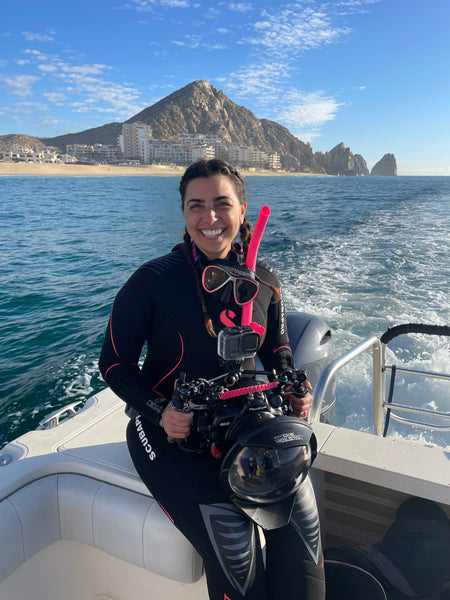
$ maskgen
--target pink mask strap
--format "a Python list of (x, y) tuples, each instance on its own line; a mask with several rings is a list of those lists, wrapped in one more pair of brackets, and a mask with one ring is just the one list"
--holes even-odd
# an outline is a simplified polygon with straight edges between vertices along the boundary
[(194, 261), (195, 262), (197, 262), (199, 259), (197, 252), (197, 250), (194, 242), (192, 241), (191, 243), (192, 253)]

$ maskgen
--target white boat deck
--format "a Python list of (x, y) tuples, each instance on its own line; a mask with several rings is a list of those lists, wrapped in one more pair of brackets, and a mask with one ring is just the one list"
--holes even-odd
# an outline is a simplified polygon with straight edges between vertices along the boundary
[[(206, 588), (200, 558), (169, 521), (135, 472), (125, 443), (125, 431), (128, 420), (123, 403), (108, 389), (88, 401), (86, 408), (54, 429), (30, 432), (4, 448), (3, 455), (8, 455), (12, 462), (0, 468), (0, 537), (3, 548), (8, 548), (0, 562), (0, 599), (5, 600), (132, 600), (151, 588), (146, 597), (150, 600), (160, 598), (207, 599)], [(412, 494), (438, 502), (450, 516), (450, 454), (443, 449), (394, 438), (386, 438), (315, 422), (313, 426), (318, 440), (318, 455), (313, 465), (312, 476), (318, 500), (325, 545), (365, 544), (377, 541), (390, 524), (401, 501)]]

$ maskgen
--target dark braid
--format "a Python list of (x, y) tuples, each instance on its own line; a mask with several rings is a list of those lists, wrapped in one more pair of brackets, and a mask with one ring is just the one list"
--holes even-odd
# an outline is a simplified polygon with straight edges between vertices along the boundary
[(245, 262), (252, 234), (252, 223), (244, 216), (244, 220), (240, 228), (240, 238), (242, 243), (243, 255), (244, 262)]
[(255, 272), (255, 279), (260, 283), (271, 289), (273, 293), (273, 295), (271, 303), (275, 303), (280, 301), (281, 299), (281, 289), (268, 283), (258, 276), (257, 276)]
[(188, 262), (190, 267), (193, 272), (195, 280), (197, 296), (199, 298), (203, 314), (204, 321), (205, 327), (207, 331), (210, 336), (216, 338), (217, 336), (213, 325), (212, 320), (207, 311), (202, 292), (201, 284), (197, 269), (192, 255), (191, 240), (190, 236), (187, 231), (185, 231), (184, 238), (184, 251)]

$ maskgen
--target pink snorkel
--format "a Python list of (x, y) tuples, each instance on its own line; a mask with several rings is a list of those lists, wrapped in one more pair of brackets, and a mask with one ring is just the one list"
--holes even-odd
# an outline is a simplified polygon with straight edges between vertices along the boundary
[[(263, 206), (260, 211), (260, 213), (253, 231), (248, 250), (246, 261), (246, 265), (251, 271), (255, 271), (257, 256), (259, 247), (270, 213), (270, 208), (267, 206)], [(253, 309), (253, 300), (242, 307), (242, 318), (241, 323), (243, 326), (250, 325), (257, 333), (264, 334), (264, 328), (260, 325), (254, 322), (251, 322)]]

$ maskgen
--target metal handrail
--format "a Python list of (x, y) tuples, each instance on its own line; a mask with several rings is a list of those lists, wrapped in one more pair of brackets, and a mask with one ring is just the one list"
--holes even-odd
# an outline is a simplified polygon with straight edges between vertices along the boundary
[[(386, 386), (386, 372), (394, 367), (385, 364), (386, 344), (375, 336), (365, 339), (345, 353), (328, 364), (322, 372), (313, 392), (313, 403), (309, 417), (309, 422), (319, 422), (322, 402), (335, 374), (364, 351), (372, 348), (373, 362), (373, 391), (374, 413), (374, 433), (379, 436), (383, 435), (385, 416), (387, 411), (392, 419), (407, 424), (435, 430), (450, 431), (450, 425), (437, 425), (417, 421), (394, 414), (392, 409), (444, 419), (450, 419), (450, 413), (437, 411), (385, 402)], [(396, 367), (397, 372), (413, 375), (417, 375), (439, 379), (450, 380), (450, 375), (438, 373), (421, 371)]]
[(440, 431), (450, 431), (450, 425), (440, 425), (416, 421), (412, 419), (403, 417), (392, 412), (393, 408), (398, 411), (424, 415), (444, 419), (450, 419), (450, 413), (447, 412), (435, 411), (423, 408), (414, 407), (407, 405), (402, 405), (395, 403), (384, 404), (391, 410), (390, 418), (400, 423), (412, 425)]
[(374, 370), (374, 384), (377, 379), (379, 382), (376, 387), (381, 390), (384, 387), (379, 380), (381, 376), (381, 365), (379, 365), (379, 358), (375, 364), (375, 355), (381, 355), (381, 341), (375, 336), (367, 338), (327, 365), (322, 372), (316, 385), (313, 394), (313, 404), (309, 416), (309, 421), (314, 422), (319, 421), (321, 406), (328, 388), (332, 381), (333, 376), (343, 367), (361, 353), (371, 348), (375, 348), (379, 351), (374, 352), (374, 367), (376, 363)]
[[(401, 373), (413, 375), (417, 375), (425, 377), (431, 377), (437, 379), (442, 379), (450, 381), (450, 374), (437, 373), (435, 372), (421, 371), (413, 369), (408, 369), (401, 367), (396, 366), (396, 372)], [(392, 370), (393, 367), (390, 365), (386, 365), (385, 368), (387, 370)]]

